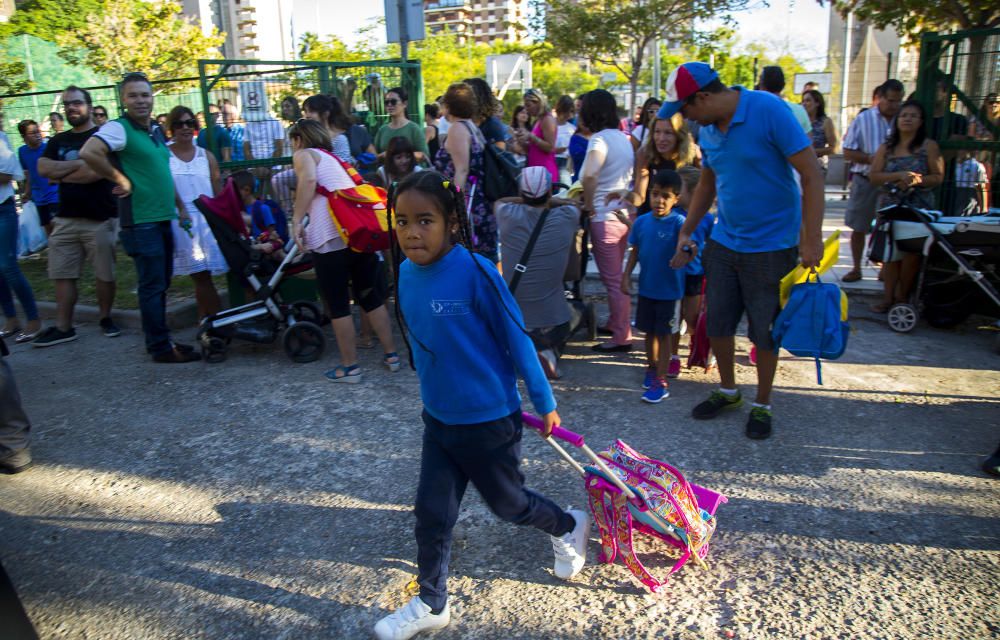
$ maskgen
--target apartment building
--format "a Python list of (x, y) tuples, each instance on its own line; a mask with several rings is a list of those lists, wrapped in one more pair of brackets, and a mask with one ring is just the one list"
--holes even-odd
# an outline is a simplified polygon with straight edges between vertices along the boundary
[(452, 32), (458, 34), (460, 42), (490, 43), (498, 39), (507, 42), (520, 42), (527, 38), (528, 0), (425, 0), (424, 8), (426, 31), (430, 35)]
[(213, 26), (227, 35), (221, 48), (223, 57), (232, 59), (287, 60), (295, 59), (295, 45), (292, 29), (292, 0), (183, 0), (183, 14), (195, 18), (201, 25), (204, 32), (209, 33)]

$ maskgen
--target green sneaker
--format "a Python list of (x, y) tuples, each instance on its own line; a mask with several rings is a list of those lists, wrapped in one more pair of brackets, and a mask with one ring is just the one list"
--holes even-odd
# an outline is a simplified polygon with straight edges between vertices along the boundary
[(750, 415), (746, 424), (746, 435), (752, 439), (765, 439), (769, 437), (771, 433), (771, 428), (772, 414), (771, 410), (763, 407), (755, 406), (751, 408)]
[(714, 390), (707, 400), (697, 405), (692, 411), (693, 418), (698, 419), (710, 419), (715, 417), (724, 410), (739, 408), (742, 404), (742, 397), (738, 390), (734, 396), (727, 395), (718, 390)]

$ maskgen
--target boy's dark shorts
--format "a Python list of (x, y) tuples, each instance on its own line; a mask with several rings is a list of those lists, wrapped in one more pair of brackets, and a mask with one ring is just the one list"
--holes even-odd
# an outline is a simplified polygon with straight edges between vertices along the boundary
[(688, 273), (685, 277), (685, 288), (684, 297), (700, 296), (702, 293), (702, 286), (704, 278), (704, 274), (693, 275)]
[(677, 332), (675, 320), (679, 315), (678, 310), (679, 301), (673, 300), (660, 300), (648, 298), (639, 294), (636, 315), (636, 328), (644, 333), (659, 336), (670, 335)]
[(780, 311), (779, 285), (782, 278), (798, 264), (798, 247), (758, 253), (738, 253), (712, 240), (708, 240), (703, 256), (703, 263), (706, 273), (707, 332), (710, 337), (733, 337), (745, 310), (747, 314), (749, 327), (748, 334), (751, 342), (761, 349), (775, 350), (771, 334), (773, 322)]

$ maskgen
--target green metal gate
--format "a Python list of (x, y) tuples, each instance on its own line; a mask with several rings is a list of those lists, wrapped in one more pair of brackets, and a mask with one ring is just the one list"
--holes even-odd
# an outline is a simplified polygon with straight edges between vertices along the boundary
[(929, 33), (922, 36), (916, 98), (923, 104), (928, 117), (928, 135), (934, 137), (940, 146), (946, 162), (945, 179), (937, 194), (937, 206), (948, 214), (957, 214), (968, 187), (966, 183), (956, 185), (956, 166), (970, 154), (986, 167), (990, 181), (990, 207), (1000, 210), (1000, 121), (995, 121), (993, 114), (1000, 114), (1000, 105), (997, 95), (1000, 90), (1000, 29), (982, 29), (945, 34)]

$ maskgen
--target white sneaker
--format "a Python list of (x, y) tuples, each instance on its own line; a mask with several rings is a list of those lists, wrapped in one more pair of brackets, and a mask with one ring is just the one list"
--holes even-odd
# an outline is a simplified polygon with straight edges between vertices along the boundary
[(554, 574), (561, 579), (570, 579), (579, 573), (585, 565), (590, 528), (590, 519), (587, 513), (581, 510), (569, 510), (568, 512), (576, 520), (576, 526), (572, 531), (560, 537), (550, 536), (555, 556)]
[(383, 618), (375, 625), (374, 632), (378, 640), (406, 640), (423, 631), (440, 629), (448, 625), (450, 621), (450, 611), (447, 602), (440, 614), (434, 615), (431, 608), (417, 596), (409, 601), (406, 605)]

